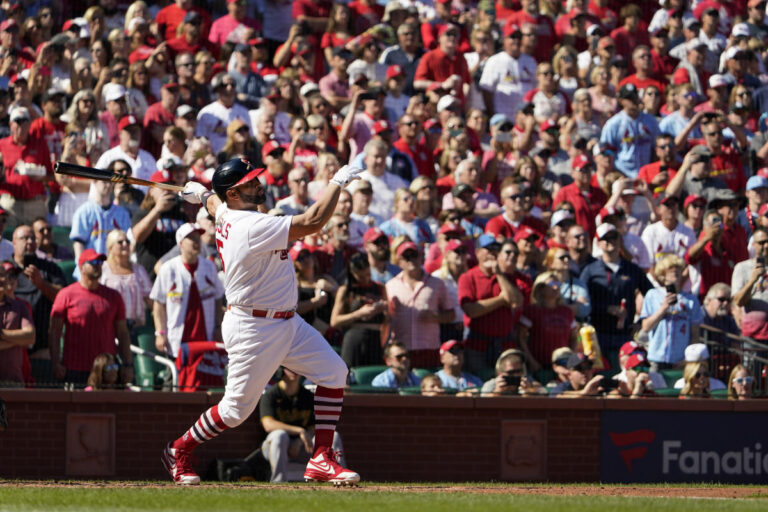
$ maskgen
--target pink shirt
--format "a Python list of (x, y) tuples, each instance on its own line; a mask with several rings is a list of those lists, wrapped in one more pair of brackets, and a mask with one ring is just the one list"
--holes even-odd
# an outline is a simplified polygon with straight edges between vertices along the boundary
[(425, 311), (437, 312), (441, 310), (453, 309), (456, 305), (451, 298), (443, 281), (424, 272), (421, 282), (413, 290), (406, 282), (402, 272), (386, 283), (386, 288), (391, 318), (391, 328), (396, 340), (401, 342), (410, 350), (437, 350), (440, 345), (440, 324), (432, 321), (426, 321), (421, 318), (421, 313)]
[(235, 20), (233, 17), (228, 14), (213, 22), (209, 35), (209, 42), (222, 47), (227, 41), (228, 36), (240, 25), (252, 28), (257, 31), (260, 31), (261, 27), (260, 23), (253, 19), (247, 17), (240, 21)]
[(362, 152), (365, 145), (371, 138), (371, 130), (375, 122), (370, 116), (362, 112), (356, 114), (354, 119), (351, 133), (351, 137), (349, 141), (350, 147), (350, 153), (349, 162), (358, 154)]
[(152, 282), (143, 266), (134, 264), (132, 274), (114, 274), (111, 268), (109, 262), (105, 262), (102, 269), (102, 276), (100, 279), (100, 283), (119, 292), (124, 301), (126, 310), (126, 319), (133, 320), (140, 326), (145, 324), (145, 304), (144, 299), (149, 297), (152, 287)]

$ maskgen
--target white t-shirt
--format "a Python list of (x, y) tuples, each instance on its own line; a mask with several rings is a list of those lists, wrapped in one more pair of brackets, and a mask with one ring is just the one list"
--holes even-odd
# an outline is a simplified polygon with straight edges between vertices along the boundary
[(692, 229), (679, 222), (674, 229), (670, 231), (663, 224), (659, 221), (647, 226), (643, 231), (641, 238), (648, 250), (651, 263), (656, 265), (666, 254), (675, 254), (683, 259), (686, 252), (697, 240), (695, 233)]
[(233, 104), (232, 108), (228, 108), (218, 101), (214, 101), (201, 109), (198, 115), (195, 136), (205, 136), (210, 140), (213, 154), (219, 153), (222, 149), (227, 139), (227, 135), (226, 131), (229, 124), (237, 119), (241, 120), (251, 128), (251, 123), (248, 111), (245, 107), (237, 103)]
[(518, 107), (522, 102), (524, 94), (535, 88), (536, 62), (531, 56), (522, 53), (516, 60), (505, 51), (501, 51), (489, 58), (484, 67), (480, 82), (480, 87), (485, 90), (494, 93), (494, 104), (496, 113), (502, 113), (513, 119)]
[(272, 309), (282, 311), (295, 310), (298, 299), (298, 287), (293, 264), (288, 254), (288, 235), (293, 216), (276, 217), (249, 210), (230, 210), (226, 204), (221, 204), (216, 212), (216, 243), (221, 257), (224, 274), (224, 285), (228, 304), (263, 310)]
[[(128, 163), (132, 170), (132, 177), (149, 180), (156, 170), (157, 165), (154, 157), (148, 152), (140, 148), (135, 159), (131, 157), (118, 145), (104, 152), (98, 160), (95, 167), (101, 169), (107, 169), (112, 162), (122, 159)], [(139, 186), (135, 187), (146, 193), (147, 187)]]

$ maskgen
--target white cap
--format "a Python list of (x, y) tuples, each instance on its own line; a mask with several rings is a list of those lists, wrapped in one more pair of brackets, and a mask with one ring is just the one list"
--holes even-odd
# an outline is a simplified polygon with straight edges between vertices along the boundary
[[(639, 193), (634, 188), (630, 187), (631, 188), (626, 188), (622, 190), (621, 195), (636, 195)], [(617, 194), (621, 185), (621, 184), (617, 179), (612, 185), (612, 191), (611, 189), (612, 194)]]
[(204, 206), (199, 209), (195, 220), (199, 222), (201, 220), (208, 218), (210, 214), (205, 206)]
[(574, 218), (570, 211), (566, 210), (557, 210), (552, 214), (551, 219), (551, 227), (553, 227), (565, 220)]
[(709, 77), (708, 84), (710, 88), (713, 88), (730, 85), (726, 77), (720, 74), (714, 74)]
[(90, 38), (91, 34), (89, 28), (88, 22), (85, 18), (81, 17), (77, 17), (71, 21), (79, 27), (80, 27), (79, 38)]
[(140, 17), (136, 17), (131, 19), (128, 24), (128, 33), (132, 33), (138, 25), (147, 25), (147, 21), (145, 19)]
[(743, 50), (738, 46), (732, 46), (728, 48), (729, 49), (725, 52), (725, 56), (727, 60), (730, 60), (736, 57), (738, 54), (743, 52)]
[(597, 24), (593, 24), (588, 27), (586, 31), (587, 35), (588, 36), (592, 36), (596, 31), (601, 30), (601, 27)]
[(706, 44), (698, 38), (696, 37), (695, 37), (685, 43), (685, 48), (687, 52), (689, 52), (703, 46), (706, 46)]
[(709, 359), (710, 355), (708, 349), (706, 345), (702, 343), (696, 343), (687, 346), (684, 351), (685, 357), (685, 362), (700, 362)]
[(177, 107), (176, 112), (176, 116), (179, 117), (183, 117), (192, 112), (194, 112), (194, 108), (192, 106), (188, 105), (184, 104), (186, 105), (181, 105)]
[(748, 25), (745, 23), (738, 23), (733, 26), (731, 33), (731, 37), (749, 37), (750, 33)]
[(311, 82), (304, 84), (300, 89), (300, 96), (305, 97), (314, 92), (318, 92), (320, 91), (319, 87), (316, 83)]
[(9, 114), (10, 121), (23, 120), (30, 120), (31, 118), (29, 111), (26, 107), (17, 106), (17, 107), (12, 108)]
[(614, 225), (607, 223), (603, 223), (598, 226), (596, 231), (597, 239), (600, 240), (604, 238), (608, 233), (616, 231), (616, 227)]
[(455, 97), (451, 95), (446, 95), (441, 97), (437, 104), (437, 113), (441, 112), (451, 107), (460, 101)]
[(157, 170), (167, 170), (171, 169), (175, 167), (183, 167), (183, 163), (182, 159), (177, 156), (178, 155), (170, 154), (157, 160), (156, 167), (157, 165)]
[(177, 245), (181, 243), (182, 240), (189, 236), (192, 232), (197, 232), (201, 234), (206, 231), (196, 223), (185, 223), (176, 230), (175, 237)]
[(105, 101), (115, 101), (125, 97), (126, 93), (126, 88), (122, 85), (113, 83), (109, 83), (104, 86), (104, 93)]

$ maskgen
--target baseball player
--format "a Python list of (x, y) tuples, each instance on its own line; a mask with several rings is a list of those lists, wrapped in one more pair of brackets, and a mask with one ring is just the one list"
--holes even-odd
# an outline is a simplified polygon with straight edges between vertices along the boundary
[(222, 334), (229, 359), (229, 369), (225, 395), (219, 403), (203, 413), (187, 432), (166, 446), (161, 460), (177, 484), (198, 484), (200, 479), (193, 469), (191, 453), (195, 447), (242, 423), (254, 410), (269, 379), (281, 364), (317, 383), (314, 400), (315, 426), (314, 450), (304, 475), (306, 481), (332, 482), (337, 485), (353, 484), (359, 481), (359, 475), (339, 465), (331, 448), (334, 432), (341, 412), (347, 367), (320, 334), (295, 313), (298, 296), (298, 286), (288, 250), (288, 242), (318, 232), (333, 214), (341, 190), (363, 170), (346, 166), (337, 171), (320, 199), (303, 214), (279, 217), (262, 214), (256, 209), (267, 199), (259, 178), (266, 169), (255, 168), (244, 159), (232, 159), (220, 165), (213, 174), (212, 185), (215, 195), (199, 183), (187, 183), (181, 196), (190, 203), (203, 203), (216, 220), (216, 242), (223, 266), (225, 292), (229, 307), (222, 324)]

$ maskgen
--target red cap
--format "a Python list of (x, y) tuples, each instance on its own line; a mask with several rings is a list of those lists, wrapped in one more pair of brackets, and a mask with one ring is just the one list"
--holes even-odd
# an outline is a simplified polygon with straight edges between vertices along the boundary
[(442, 343), (439, 349), (439, 353), (441, 356), (457, 345), (463, 348), (459, 343), (458, 341), (454, 340), (449, 340), (443, 343)]
[(2, 264), (3, 269), (7, 272), (14, 273), (12, 274), (16, 275), (22, 272), (22, 268), (15, 266), (12, 262), (8, 261), (3, 261)]
[(380, 239), (382, 236), (385, 237), (387, 236), (382, 230), (377, 227), (371, 227), (364, 233), (363, 238), (364, 242), (368, 243), (369, 242), (374, 242)]
[(138, 61), (143, 61), (148, 60), (150, 56), (154, 53), (154, 49), (146, 46), (142, 46), (130, 53), (129, 58), (129, 63), (132, 64)]
[(550, 119), (546, 120), (540, 124), (540, 131), (543, 132), (554, 127), (558, 127), (557, 123)]
[(619, 352), (619, 356), (627, 356), (637, 351), (645, 351), (637, 342), (631, 340), (624, 343), (620, 348)]
[(452, 240), (449, 240), (445, 247), (445, 251), (443, 252), (454, 251), (465, 246), (463, 242), (459, 240), (455, 239), (450, 239)]
[(123, 130), (129, 126), (135, 125), (139, 125), (138, 119), (132, 115), (128, 115), (121, 118), (118, 125), (119, 130)]
[(171, 174), (168, 170), (162, 169), (164, 170), (159, 170), (152, 174), (149, 180), (156, 183), (160, 183), (167, 184), (172, 182)]
[(312, 248), (308, 245), (302, 241), (298, 241), (290, 248), (289, 253), (291, 260), (295, 262), (300, 254), (304, 251), (312, 252)]
[(424, 131), (428, 131), (435, 126), (440, 126), (440, 124), (438, 120), (434, 118), (430, 118), (424, 122)]
[(766, 167), (759, 169), (756, 173), (756, 175), (766, 178), (768, 178), (768, 167)]
[(519, 229), (515, 232), (514, 239), (515, 242), (532, 237), (540, 238), (539, 234), (529, 227), (525, 225), (521, 225)]
[(589, 165), (591, 165), (591, 162), (588, 157), (583, 154), (577, 154), (572, 160), (572, 170), (580, 170)]
[(276, 150), (280, 149), (284, 151), (285, 149), (281, 146), (279, 142), (275, 140), (271, 140), (265, 144), (262, 149), (262, 157), (263, 159), (271, 153)]
[(166, 90), (175, 88), (177, 89), (179, 88), (179, 84), (176, 82), (171, 82), (164, 84), (162, 87), (162, 89), (166, 89)]
[(391, 65), (387, 68), (386, 75), (387, 79), (395, 78), (396, 77), (405, 76), (405, 72), (403, 68), (399, 65)]
[(438, 229), (438, 234), (453, 234), (464, 235), (465, 231), (463, 227), (454, 223), (446, 222)]
[(401, 257), (404, 252), (408, 250), (413, 250), (419, 252), (418, 246), (414, 243), (410, 241), (405, 241), (398, 246), (396, 253), (397, 257)]
[(84, 263), (97, 259), (102, 261), (106, 260), (106, 255), (97, 252), (93, 249), (90, 248), (83, 251), (78, 259), (78, 266), (82, 267)]
[(266, 41), (263, 37), (258, 36), (248, 40), (248, 44), (252, 46), (256, 46), (263, 45), (267, 42)]
[(629, 369), (632, 368), (646, 364), (647, 358), (643, 352), (639, 352), (631, 355), (625, 363), (625, 368)]
[(517, 32), (520, 32), (520, 26), (515, 23), (511, 20), (504, 26), (504, 36), (507, 37)]
[(764, 216), (768, 214), (768, 203), (765, 203), (759, 208), (758, 213), (759, 216)]
[(684, 209), (686, 208), (693, 203), (697, 202), (702, 203), (706, 205), (707, 201), (704, 197), (697, 195), (694, 194), (687, 196), (684, 202)]
[(384, 120), (380, 120), (373, 124), (371, 131), (372, 135), (377, 135), (383, 132), (392, 131), (392, 129), (388, 122)]
[(449, 31), (454, 31), (458, 33), (458, 27), (450, 23), (443, 25), (438, 29), (438, 37), (440, 37)]
[(435, 3), (439, 3), (443, 4), (450, 3), (453, 1), (451, 0), (435, 0)]
[(5, 20), (0, 23), (0, 31), (5, 31), (10, 28), (14, 27), (18, 27), (18, 24), (15, 19), (11, 18)]

